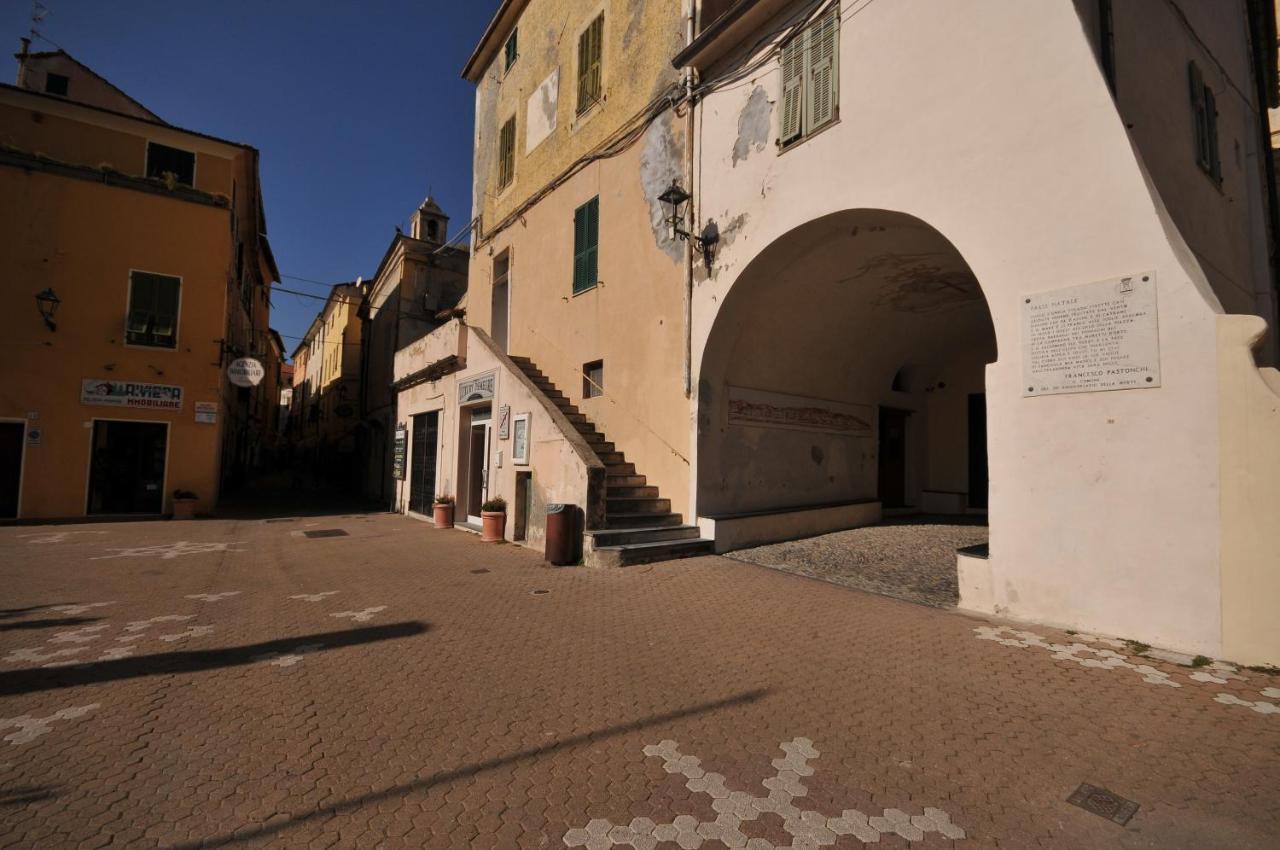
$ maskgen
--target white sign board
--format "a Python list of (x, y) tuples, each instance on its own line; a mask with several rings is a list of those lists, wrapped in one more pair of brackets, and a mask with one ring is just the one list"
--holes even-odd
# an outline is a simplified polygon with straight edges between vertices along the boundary
[(82, 379), (81, 400), (83, 404), (147, 409), (180, 410), (182, 406), (182, 387), (105, 379)]
[(239, 387), (252, 387), (258, 385), (266, 374), (262, 365), (258, 360), (251, 358), (237, 358), (227, 368), (228, 377), (232, 384)]
[(526, 154), (532, 151), (556, 129), (557, 123), (559, 67), (550, 74), (527, 99), (526, 132)]
[(1023, 297), (1022, 319), (1023, 397), (1157, 387), (1161, 386), (1155, 273), (1145, 273), (1056, 290)]
[(196, 402), (194, 406), (195, 410), (195, 422), (201, 424), (217, 424), (218, 404), (210, 402)]

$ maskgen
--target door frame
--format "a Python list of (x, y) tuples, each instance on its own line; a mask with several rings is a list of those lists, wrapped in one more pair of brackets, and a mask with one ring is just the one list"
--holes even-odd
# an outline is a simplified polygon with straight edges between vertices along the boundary
[(29, 427), (29, 420), (25, 418), (11, 417), (0, 417), (0, 422), (12, 422), (22, 424), (21, 451), (19, 465), (17, 506), (15, 515), (12, 519), (21, 519), (23, 515), (22, 509), (23, 505), (26, 451), (27, 447), (27, 434)]
[[(168, 478), (170, 467), (170, 458), (172, 427), (172, 420), (161, 420), (103, 417), (91, 417), (88, 438), (89, 445), (85, 473), (85, 484), (83, 501), (84, 509), (83, 516), (165, 516), (165, 506), (169, 503)], [(158, 514), (143, 513), (139, 514), (91, 514), (89, 510), (92, 478), (92, 462), (94, 450), (93, 438), (96, 430), (96, 424), (101, 421), (110, 422), (160, 424), (165, 425), (165, 443), (164, 472), (162, 477), (161, 508)]]
[(439, 494), (439, 483), (441, 479), (441, 451), (443, 436), (444, 410), (439, 408), (407, 414), (408, 422), (407, 468), (405, 484), (406, 486), (405, 503), (407, 511), (416, 515), (430, 518), (434, 502), (428, 505), (426, 514), (414, 509), (412, 502), (413, 481), (416, 473), (413, 456), (416, 445), (414, 437), (414, 419), (419, 416), (436, 415), (436, 438), (433, 445), (427, 449), (435, 454), (435, 473), (431, 485), (432, 490), (431, 495), (432, 499)]
[[(472, 452), (471, 440), (474, 436), (474, 430), (478, 427), (483, 427), (485, 432), (482, 470), (479, 485), (481, 489), (481, 503), (487, 500), (491, 475), (490, 471), (493, 428), (492, 412), (489, 418), (478, 422), (471, 420), (468, 424), (468, 434), (467, 455), (468, 473), (467, 477), (468, 485), (467, 500), (470, 504), (472, 494), (471, 490), (476, 484), (472, 475), (473, 471), (470, 467)], [(482, 517), (477, 515), (471, 515), (468, 509), (467, 517), (468, 521), (478, 525), (482, 522)]]
[[(876, 437), (877, 449), (877, 500), (882, 504), (882, 509), (893, 510), (908, 510), (916, 507), (910, 503), (913, 490), (910, 485), (912, 469), (911, 455), (912, 445), (909, 439), (911, 418), (917, 411), (892, 405), (878, 404)], [(883, 459), (882, 455), (883, 437), (881, 430), (882, 419), (885, 412), (900, 416), (903, 430), (902, 437), (902, 505), (886, 506), (884, 500), (884, 493), (879, 490), (880, 479), (883, 473)]]

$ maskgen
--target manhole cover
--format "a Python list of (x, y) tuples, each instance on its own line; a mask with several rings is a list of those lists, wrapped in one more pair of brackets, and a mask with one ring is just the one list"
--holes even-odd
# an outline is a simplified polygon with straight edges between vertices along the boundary
[(547, 594), (550, 592), (545, 589), (540, 589), (534, 590), (532, 592), (533, 595), (540, 595)]
[(479, 568), (475, 569), (469, 571), (473, 574), (486, 574), (492, 572), (486, 568)]
[(268, 519), (264, 521), (267, 523), (280, 523), (295, 522), (296, 518), (285, 517), (287, 518), (278, 518)]
[(339, 529), (321, 529), (319, 530), (304, 531), (303, 535), (309, 538), (330, 538), (334, 537), (349, 536), (347, 531)]
[(1139, 808), (1138, 804), (1104, 789), (1084, 783), (1068, 798), (1068, 802), (1096, 815), (1100, 816), (1123, 826), (1130, 820)]

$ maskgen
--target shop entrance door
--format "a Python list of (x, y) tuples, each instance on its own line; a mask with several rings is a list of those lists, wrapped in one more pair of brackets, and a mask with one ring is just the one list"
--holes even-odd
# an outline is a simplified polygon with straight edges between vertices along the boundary
[(491, 408), (472, 410), (468, 447), (467, 506), (468, 521), (477, 524), (481, 524), (481, 506), (487, 498), (488, 488), (491, 427)]
[(437, 448), (438, 412), (432, 412), (412, 416), (412, 453), (410, 469), (410, 510), (431, 517), (435, 492)]
[(25, 426), (23, 422), (0, 421), (0, 519), (16, 519), (18, 514), (25, 433)]
[(168, 426), (164, 423), (103, 420), (95, 420), (93, 430), (89, 494), (87, 512), (91, 514), (160, 514), (163, 509)]

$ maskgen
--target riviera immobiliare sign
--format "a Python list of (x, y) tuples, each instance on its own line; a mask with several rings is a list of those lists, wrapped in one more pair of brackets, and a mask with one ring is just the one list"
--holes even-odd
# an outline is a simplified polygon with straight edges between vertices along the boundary
[(145, 409), (182, 410), (183, 391), (181, 387), (175, 386), (104, 379), (83, 379), (81, 390), (81, 401), (84, 404)]

